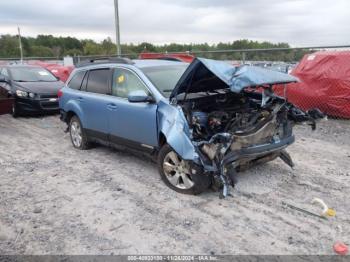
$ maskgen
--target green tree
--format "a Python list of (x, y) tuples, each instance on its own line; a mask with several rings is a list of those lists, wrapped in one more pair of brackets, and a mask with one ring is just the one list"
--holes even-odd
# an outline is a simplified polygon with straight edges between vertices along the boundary
[(63, 54), (65, 56), (74, 56), (83, 55), (83, 52), (79, 49), (68, 49), (70, 50), (65, 50)]
[(19, 46), (18, 38), (16, 36), (6, 35), (2, 35), (0, 38), (0, 56), (3, 57), (20, 57), (20, 53)]
[[(190, 44), (183, 44), (173, 43), (161, 45), (155, 45), (150, 43), (144, 42), (137, 44), (130, 43), (121, 45), (122, 54), (126, 54), (131, 58), (137, 58), (142, 51), (162, 53), (169, 52), (185, 52), (189, 51), (194, 52), (198, 56), (215, 59), (228, 60), (242, 60), (242, 52), (204, 52), (207, 51), (214, 51), (227, 50), (280, 48), (289, 48), (289, 43), (273, 43), (265, 41), (261, 42), (244, 39), (240, 39), (232, 42), (213, 44), (204, 43)], [(116, 54), (116, 46), (109, 37), (100, 43), (90, 40), (80, 40), (74, 37), (56, 37), (52, 35), (39, 35), (36, 37), (22, 37), (22, 43), (24, 56), (47, 56), (60, 57), (64, 55), (112, 55)], [(301, 59), (304, 54), (310, 52), (310, 50), (284, 50), (280, 51), (277, 50), (273, 51), (257, 51), (245, 53), (246, 60), (292, 61), (297, 61)], [(18, 58), (20, 55), (18, 41), (18, 37), (9, 35), (0, 35), (0, 56)]]
[(53, 57), (54, 55), (54, 54), (51, 48), (43, 46), (34, 46), (32, 47), (31, 48), (31, 56), (36, 57)]
[(103, 40), (102, 44), (101, 44), (103, 51), (105, 55), (114, 55), (116, 54), (116, 50), (117, 50), (116, 46), (112, 41), (110, 37), (106, 38), (108, 39)]
[(91, 40), (86, 40), (85, 45), (84, 43), (83, 51), (84, 55), (102, 55), (103, 53), (103, 49), (101, 45)]

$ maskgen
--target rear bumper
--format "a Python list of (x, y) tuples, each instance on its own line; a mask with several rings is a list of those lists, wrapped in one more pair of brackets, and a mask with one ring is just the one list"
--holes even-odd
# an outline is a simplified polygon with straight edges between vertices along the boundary
[(17, 97), (15, 101), (17, 109), (20, 113), (25, 114), (32, 114), (53, 113), (58, 113), (59, 111), (58, 99), (50, 98), (52, 99), (35, 99), (21, 98)]

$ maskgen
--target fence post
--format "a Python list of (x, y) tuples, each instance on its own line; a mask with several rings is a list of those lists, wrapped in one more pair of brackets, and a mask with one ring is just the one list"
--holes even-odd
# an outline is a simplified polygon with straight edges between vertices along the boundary
[(244, 65), (246, 61), (246, 53), (244, 52), (242, 52), (242, 64)]

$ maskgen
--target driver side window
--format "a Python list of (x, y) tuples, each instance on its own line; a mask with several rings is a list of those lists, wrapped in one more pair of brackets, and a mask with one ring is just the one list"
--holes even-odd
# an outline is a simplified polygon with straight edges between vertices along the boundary
[(125, 69), (118, 68), (116, 69), (115, 69), (113, 74), (112, 95), (115, 96), (123, 98), (128, 98), (129, 93), (133, 91), (143, 90), (144, 91), (148, 94), (150, 93), (149, 92), (145, 86), (141, 81), (135, 74), (130, 71)]

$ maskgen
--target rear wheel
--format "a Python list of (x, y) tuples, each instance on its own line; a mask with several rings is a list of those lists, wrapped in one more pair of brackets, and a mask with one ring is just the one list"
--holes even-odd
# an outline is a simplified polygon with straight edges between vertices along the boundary
[(191, 161), (186, 161), (181, 159), (181, 158), (169, 145), (165, 144), (159, 152), (158, 157), (158, 168), (162, 179), (168, 187), (180, 193), (189, 194), (199, 194), (208, 189), (211, 183), (211, 178), (207, 175), (203, 174), (203, 172), (201, 168)]
[(89, 144), (88, 139), (84, 131), (80, 121), (78, 117), (77, 116), (73, 116), (70, 121), (69, 127), (70, 133), (71, 141), (74, 147), (81, 150), (84, 150), (89, 148)]

